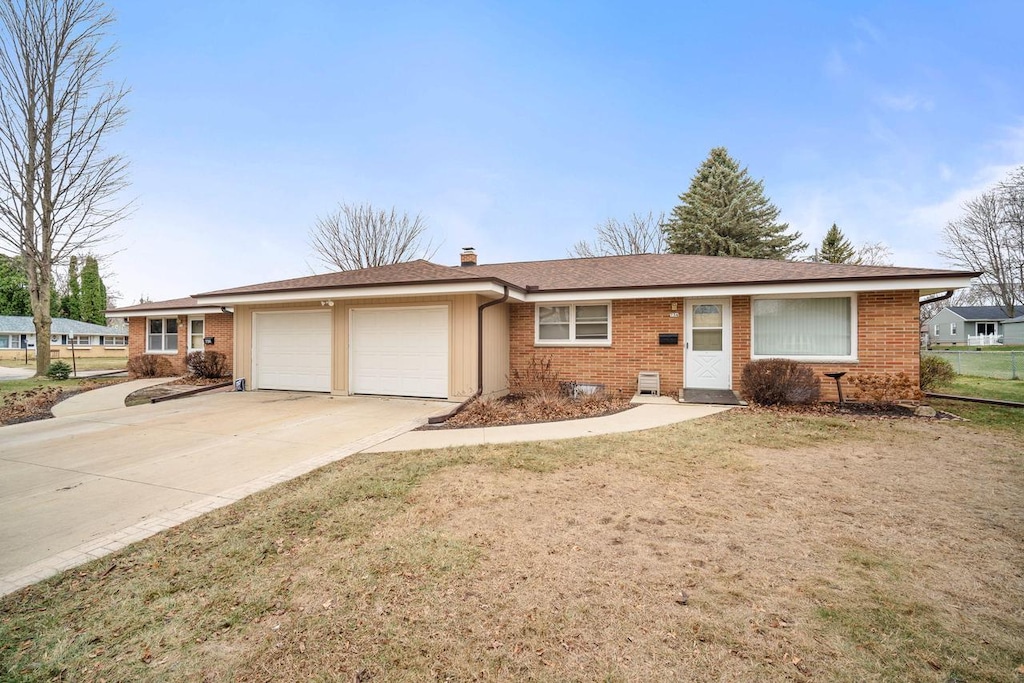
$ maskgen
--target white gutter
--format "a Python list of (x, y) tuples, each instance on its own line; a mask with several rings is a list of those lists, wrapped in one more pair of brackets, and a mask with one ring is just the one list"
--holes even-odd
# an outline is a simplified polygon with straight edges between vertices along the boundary
[[(406, 297), (469, 294), (493, 295), (496, 299), (504, 295), (504, 286), (489, 282), (474, 281), (453, 283), (429, 283), (405, 285), (390, 285), (326, 288), (306, 290), (254, 293), (242, 293), (200, 296), (196, 297), (200, 304), (216, 306), (219, 313), (219, 306), (312, 301), (354, 299), (363, 298)], [(509, 300), (524, 301), (524, 295), (521, 291), (510, 288)]]

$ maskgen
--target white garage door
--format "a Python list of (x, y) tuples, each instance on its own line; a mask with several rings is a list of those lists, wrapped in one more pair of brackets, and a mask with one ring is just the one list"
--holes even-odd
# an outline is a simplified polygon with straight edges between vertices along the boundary
[(331, 388), (331, 313), (327, 311), (304, 311), (300, 312), (262, 312), (253, 314), (253, 388), (322, 392), (329, 392)]
[(448, 398), (448, 307), (423, 307), (416, 308), (352, 309), (350, 321), (350, 393), (419, 397)]

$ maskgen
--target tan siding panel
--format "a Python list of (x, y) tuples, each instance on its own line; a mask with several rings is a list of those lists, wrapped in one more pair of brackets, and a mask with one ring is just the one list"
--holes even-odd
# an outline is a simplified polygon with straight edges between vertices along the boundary
[[(510, 338), (509, 333), (509, 304), (500, 304), (485, 309), (484, 314), (483, 332), (484, 346), (484, 373), (483, 396), (498, 396), (507, 393), (508, 387)], [(487, 300), (481, 299), (479, 303), (483, 303)]]

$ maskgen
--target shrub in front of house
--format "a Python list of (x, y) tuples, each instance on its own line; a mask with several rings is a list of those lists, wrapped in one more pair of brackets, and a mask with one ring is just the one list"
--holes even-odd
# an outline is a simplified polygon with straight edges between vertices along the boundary
[(951, 363), (945, 359), (935, 356), (922, 356), (920, 363), (920, 388), (925, 391), (929, 391), (938, 387), (948, 384), (954, 380), (956, 374)]
[(189, 353), (186, 357), (186, 366), (190, 373), (196, 377), (206, 379), (215, 379), (223, 377), (229, 374), (227, 368), (226, 358), (224, 354), (214, 351), (196, 351)]
[(67, 380), (70, 376), (72, 369), (66, 362), (58, 360), (50, 364), (46, 374), (47, 377), (54, 380)]
[(561, 396), (565, 394), (559, 372), (553, 368), (553, 363), (551, 357), (532, 357), (529, 363), (521, 369), (513, 369), (509, 376), (509, 393), (514, 396), (523, 396), (540, 395), (550, 397)]
[(131, 357), (127, 364), (127, 370), (132, 377), (141, 377), (145, 378), (156, 377), (169, 377), (175, 375), (174, 367), (168, 359), (162, 356), (147, 354), (142, 354)]
[(855, 375), (849, 379), (855, 398), (884, 405), (890, 405), (902, 400), (918, 400), (921, 396), (921, 391), (905, 372), (893, 373), (863, 373)]
[(820, 397), (820, 383), (810, 366), (786, 359), (773, 358), (752, 361), (746, 364), (741, 375), (741, 392), (746, 400), (762, 406), (810, 404), (818, 401)]

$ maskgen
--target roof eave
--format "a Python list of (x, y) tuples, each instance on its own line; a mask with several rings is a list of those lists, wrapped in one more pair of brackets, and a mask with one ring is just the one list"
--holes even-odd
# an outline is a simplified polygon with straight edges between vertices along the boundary
[(441, 281), (423, 281), (404, 283), (348, 285), (344, 286), (272, 290), (256, 292), (213, 292), (194, 295), (201, 305), (223, 306), (351, 299), (377, 297), (392, 298), (397, 297), (464, 294), (477, 294), (487, 296), (502, 296), (505, 287), (509, 288), (509, 299), (521, 301), (525, 295), (520, 288), (497, 278), (481, 279), (460, 279)]

